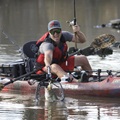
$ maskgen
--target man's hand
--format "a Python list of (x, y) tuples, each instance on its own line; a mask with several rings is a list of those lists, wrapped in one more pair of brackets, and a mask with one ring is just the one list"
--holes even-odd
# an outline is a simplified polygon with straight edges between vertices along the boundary
[(74, 34), (72, 41), (78, 43), (84, 43), (86, 41), (86, 37), (85, 36), (80, 30), (80, 26), (78, 25), (73, 25), (72, 27)]
[(51, 70), (50, 66), (47, 66), (47, 76), (46, 76), (48, 79), (51, 78), (52, 74), (51, 76)]
[(79, 31), (80, 31), (80, 26), (78, 25), (72, 25), (73, 32), (75, 33)]

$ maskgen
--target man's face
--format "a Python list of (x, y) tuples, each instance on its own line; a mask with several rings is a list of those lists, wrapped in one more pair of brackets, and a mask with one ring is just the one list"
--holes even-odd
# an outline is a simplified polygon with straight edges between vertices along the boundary
[(55, 41), (57, 43), (59, 43), (61, 36), (61, 29), (57, 28), (53, 29), (49, 31), (51, 39)]

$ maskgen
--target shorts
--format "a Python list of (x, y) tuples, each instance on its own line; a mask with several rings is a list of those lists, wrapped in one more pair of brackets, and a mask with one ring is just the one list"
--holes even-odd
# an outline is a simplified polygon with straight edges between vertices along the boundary
[[(74, 69), (74, 62), (75, 64), (74, 60), (75, 62), (75, 57), (73, 56), (69, 56), (71, 57), (68, 57), (66, 61), (58, 64), (64, 71), (73, 71)], [(43, 71), (39, 70), (38, 72), (37, 70), (37, 74), (42, 74), (43, 72), (44, 70), (43, 69), (45, 68), (42, 68)]]
[(67, 57), (69, 58), (64, 62), (57, 64), (60, 65), (61, 68), (65, 71), (73, 71), (74, 69), (75, 57), (73, 56), (69, 56), (71, 57)]

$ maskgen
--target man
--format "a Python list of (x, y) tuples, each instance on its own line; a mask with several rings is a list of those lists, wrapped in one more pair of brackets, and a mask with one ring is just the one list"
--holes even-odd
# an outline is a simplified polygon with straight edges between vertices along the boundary
[(62, 28), (58, 20), (53, 20), (48, 23), (48, 32), (44, 35), (37, 41), (37, 45), (39, 45), (39, 53), (40, 53), (36, 61), (44, 66), (43, 69), (46, 73), (47, 72), (47, 68), (50, 67), (52, 73), (57, 75), (60, 79), (61, 78), (64, 76), (70, 77), (69, 78), (70, 81), (75, 80), (73, 81), (77, 80), (71, 75), (68, 75), (66, 71), (73, 71), (75, 66), (82, 66), (80, 67), (84, 70), (90, 71), (92, 70), (90, 65), (86, 57), (83, 55), (72, 56), (67, 58), (66, 56), (67, 50), (67, 46), (66, 42), (73, 42), (77, 41), (79, 43), (84, 43), (86, 40), (85, 35), (80, 31), (80, 27), (77, 25), (72, 25), (73, 33), (73, 34), (67, 31), (62, 31)]

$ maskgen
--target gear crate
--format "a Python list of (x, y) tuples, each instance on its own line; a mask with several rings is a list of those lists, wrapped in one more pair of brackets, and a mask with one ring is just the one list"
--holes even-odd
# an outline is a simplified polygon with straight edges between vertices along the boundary
[(26, 73), (25, 69), (25, 65), (24, 62), (20, 62), (18, 63), (4, 64), (0, 65), (0, 75), (3, 76), (13, 77), (17, 77)]

